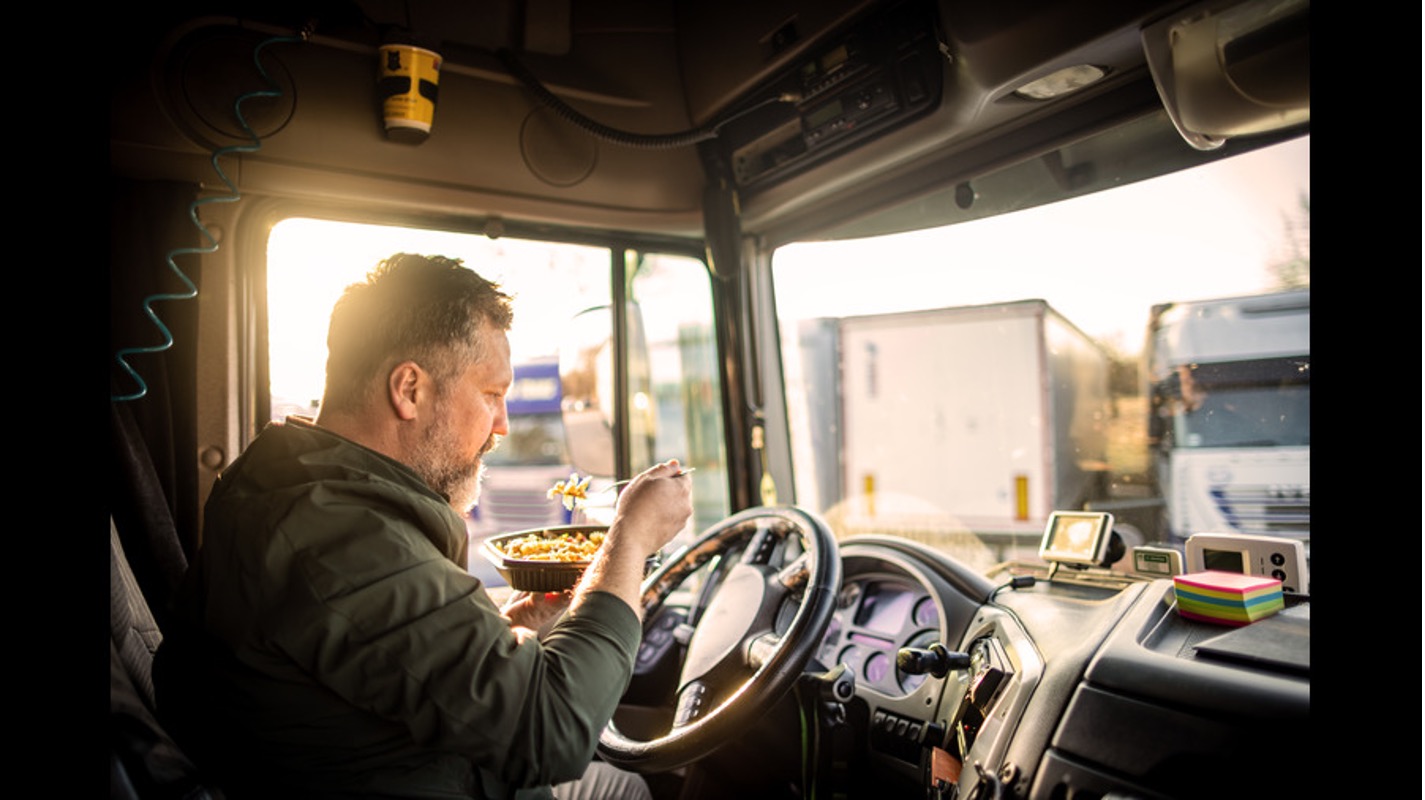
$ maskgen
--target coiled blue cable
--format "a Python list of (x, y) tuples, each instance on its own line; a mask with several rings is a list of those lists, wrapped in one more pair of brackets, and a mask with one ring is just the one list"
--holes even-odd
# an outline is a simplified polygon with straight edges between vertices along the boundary
[(110, 396), (113, 402), (136, 400), (147, 394), (147, 384), (125, 359), (130, 356), (143, 353), (158, 353), (170, 348), (174, 341), (170, 331), (153, 310), (153, 303), (160, 301), (191, 299), (197, 297), (197, 288), (175, 263), (175, 256), (212, 253), (218, 249), (216, 240), (200, 220), (197, 213), (200, 206), (213, 202), (232, 203), (241, 199), (241, 195), (219, 164), (220, 157), (235, 153), (254, 153), (261, 149), (261, 140), (246, 121), (241, 109), (243, 102), (260, 97), (274, 98), (282, 96), (279, 86), (270, 77), (261, 64), (261, 52), (272, 44), (305, 42), (310, 35), (310, 27), (298, 35), (274, 37), (264, 40), (255, 47), (253, 55), (254, 64), (265, 82), (273, 88), (246, 93), (237, 98), (234, 105), (234, 113), (251, 143), (218, 148), (213, 153), (210, 160), (214, 170), (228, 189), (228, 194), (195, 199), (189, 206), (189, 218), (209, 244), (204, 247), (174, 249), (167, 254), (166, 263), (188, 290), (184, 293), (159, 293), (148, 296), (142, 303), (144, 311), (163, 336), (162, 345), (123, 348), (116, 352), (116, 361), (138, 384), (138, 390), (130, 394)]

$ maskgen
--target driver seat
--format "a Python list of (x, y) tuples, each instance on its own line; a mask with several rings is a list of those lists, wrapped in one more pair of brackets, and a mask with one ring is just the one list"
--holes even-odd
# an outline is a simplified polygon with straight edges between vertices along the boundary
[(111, 644), (111, 728), (110, 797), (116, 800), (146, 800), (150, 798), (179, 798), (183, 800), (224, 800), (223, 792), (203, 782), (198, 770), (159, 723), (155, 714), (152, 663), (162, 636), (127, 559), (116, 526), (110, 518), (111, 569), (110, 600)]
[(224, 800), (225, 795), (203, 778), (199, 770), (158, 721), (152, 672), (154, 656), (163, 638), (155, 608), (186, 569), (186, 562), (160, 481), (141, 434), (125, 409), (114, 408), (112, 416), (113, 451), (117, 478), (110, 517), (110, 676), (111, 716), (110, 797), (114, 800)]

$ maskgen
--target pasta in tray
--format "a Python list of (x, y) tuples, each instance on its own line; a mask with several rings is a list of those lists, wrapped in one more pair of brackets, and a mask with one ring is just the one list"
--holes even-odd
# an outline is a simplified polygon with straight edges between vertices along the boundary
[(591, 532), (586, 536), (582, 531), (549, 536), (533, 533), (506, 542), (503, 549), (506, 556), (514, 559), (559, 562), (581, 562), (590, 560), (604, 541), (605, 535), (602, 531)]
[(558, 482), (547, 491), (547, 497), (560, 499), (565, 508), (572, 511), (577, 507), (581, 506), (588, 500), (588, 489), (593, 476), (587, 476), (581, 480), (576, 472), (571, 474), (568, 480)]

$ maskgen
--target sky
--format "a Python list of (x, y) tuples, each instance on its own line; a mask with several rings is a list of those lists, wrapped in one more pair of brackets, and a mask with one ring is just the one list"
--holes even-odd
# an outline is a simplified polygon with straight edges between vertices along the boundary
[[(852, 242), (807, 243), (786, 247), (776, 258), (779, 310), (785, 316), (832, 316), (1041, 298), (1093, 337), (1136, 349), (1146, 326), (1149, 308), (1155, 303), (1254, 293), (1271, 288), (1273, 277), (1266, 267), (1281, 258), (1286, 240), (1283, 220), (1299, 218), (1299, 196), (1310, 192), (1310, 138), (1174, 175), (1080, 198), (1071, 203), (1036, 208), (971, 224)], [(876, 266), (876, 281), (863, 279), (868, 263)], [(784, 292), (781, 281), (799, 288)], [(815, 287), (841, 287), (830, 292)]]
[[(790, 245), (775, 255), (779, 312), (782, 317), (832, 316), (1041, 298), (1091, 336), (1128, 352), (1138, 349), (1152, 304), (1263, 291), (1272, 285), (1267, 265), (1282, 258), (1286, 220), (1300, 217), (1300, 197), (1310, 191), (1310, 137), (1194, 170), (1079, 199), (1070, 204), (1032, 209), (967, 225), (866, 240)], [(275, 227), (269, 243), (269, 312), (273, 345), (270, 360), (274, 395), (307, 400), (320, 396), (325, 359), (325, 328), (330, 309), (344, 286), (361, 278), (378, 259), (399, 251), (445, 254), (473, 264), (501, 264), (499, 274), (486, 274), (516, 294), (517, 321), (529, 322), (511, 339), (517, 354), (555, 353), (560, 332), (574, 314), (591, 304), (588, 297), (606, 289), (579, 285), (585, 276), (605, 276), (605, 251), (570, 245), (524, 247), (519, 241), (461, 234), (313, 221), (287, 221)], [(580, 290), (561, 294), (563, 304), (518, 304), (520, 287), (535, 287), (555, 279)]]
[[(269, 362), (272, 394), (301, 403), (321, 397), (326, 357), (326, 330), (331, 310), (345, 286), (360, 280), (380, 260), (398, 252), (433, 254), (462, 259), (515, 298), (516, 322), (510, 336), (514, 360), (555, 353), (568, 320), (590, 306), (608, 302), (608, 253), (603, 249), (570, 244), (525, 242), (506, 238), (494, 240), (478, 235), (301, 219), (281, 221), (269, 237), (268, 270)], [(520, 295), (553, 284), (566, 288), (557, 294), (541, 294), (540, 304), (520, 304)]]

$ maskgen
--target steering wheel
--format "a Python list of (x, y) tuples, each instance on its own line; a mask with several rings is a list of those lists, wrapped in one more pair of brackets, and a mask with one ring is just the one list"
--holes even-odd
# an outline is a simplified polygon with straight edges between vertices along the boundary
[[(827, 524), (811, 513), (794, 507), (753, 507), (717, 523), (645, 579), (643, 599), (645, 625), (651, 624), (670, 593), (699, 567), (743, 545), (740, 559), (720, 574), (722, 580), (708, 586), (710, 596), (688, 616), (692, 627), (678, 682), (671, 730), (655, 739), (642, 741), (624, 736), (611, 721), (601, 735), (597, 750), (604, 760), (631, 771), (650, 773), (670, 770), (698, 760), (744, 731), (791, 689), (819, 645), (834, 612), (841, 581), (841, 565), (836, 542)], [(789, 625), (785, 621), (790, 598), (797, 605)], [(793, 551), (797, 554), (781, 567), (773, 563)], [(780, 546), (798, 542), (800, 548)]]

